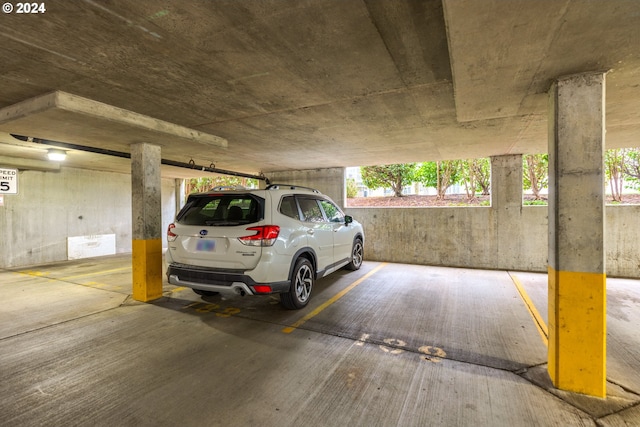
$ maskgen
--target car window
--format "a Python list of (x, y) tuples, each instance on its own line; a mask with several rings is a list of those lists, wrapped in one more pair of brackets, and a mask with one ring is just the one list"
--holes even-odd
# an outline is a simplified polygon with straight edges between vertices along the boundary
[(258, 221), (263, 218), (263, 207), (264, 201), (257, 197), (250, 195), (202, 195), (204, 196), (191, 197), (177, 217), (177, 222), (186, 225), (228, 226), (253, 223)]
[(284, 215), (296, 219), (300, 219), (298, 208), (294, 196), (287, 196), (282, 199), (280, 207), (280, 212)]
[(303, 220), (307, 222), (324, 222), (325, 220), (317, 200), (310, 198), (297, 198), (303, 215)]
[(326, 216), (330, 222), (344, 222), (344, 215), (337, 206), (329, 201), (325, 200), (320, 200), (320, 204), (325, 213)]

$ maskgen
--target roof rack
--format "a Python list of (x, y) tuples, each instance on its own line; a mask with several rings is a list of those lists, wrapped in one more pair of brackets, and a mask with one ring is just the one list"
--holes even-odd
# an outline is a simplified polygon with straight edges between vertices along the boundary
[(248, 189), (242, 186), (217, 186), (208, 191), (240, 191)]
[(318, 190), (313, 188), (302, 186), (286, 184), (271, 184), (266, 187), (266, 190), (290, 189), (292, 190), (299, 189), (304, 189), (320, 194), (322, 193)]

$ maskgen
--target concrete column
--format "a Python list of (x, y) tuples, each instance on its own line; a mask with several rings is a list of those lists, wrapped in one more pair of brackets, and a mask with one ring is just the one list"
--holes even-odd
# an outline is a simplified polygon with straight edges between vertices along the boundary
[(346, 202), (346, 191), (345, 168), (327, 168), (323, 169), (303, 170), (290, 171), (270, 172), (267, 176), (273, 184), (289, 184), (309, 187), (314, 188), (332, 198), (343, 210)]
[(522, 208), (523, 192), (523, 178), (522, 154), (515, 155), (507, 155), (491, 157), (491, 201), (492, 207), (506, 210), (510, 210), (520, 212)]
[(495, 263), (496, 268), (505, 269), (512, 269), (516, 267), (515, 261), (527, 246), (526, 227), (522, 226), (523, 176), (522, 154), (491, 157), (491, 205), (496, 232), (497, 246), (497, 251)]
[(140, 301), (148, 301), (162, 297), (162, 268), (161, 177), (160, 171), (161, 161), (161, 150), (159, 146), (145, 143), (131, 145), (132, 179), (132, 247), (133, 255), (132, 259), (133, 277), (133, 299)]
[(186, 203), (185, 189), (186, 185), (185, 183), (185, 179), (175, 179), (175, 213), (177, 214), (182, 207)]
[(554, 385), (560, 389), (601, 397), (606, 397), (606, 288), (604, 234), (604, 204), (605, 200), (603, 172), (605, 120), (605, 75), (599, 72), (564, 77), (555, 81), (549, 92), (549, 263), (548, 270), (549, 326), (548, 371)]

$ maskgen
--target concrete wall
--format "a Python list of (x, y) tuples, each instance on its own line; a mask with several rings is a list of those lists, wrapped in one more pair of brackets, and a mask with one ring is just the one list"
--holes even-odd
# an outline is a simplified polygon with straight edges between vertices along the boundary
[[(365, 259), (370, 260), (417, 264), (547, 272), (547, 206), (517, 206), (510, 202), (503, 202), (501, 194), (495, 194), (491, 207), (395, 208), (345, 208), (346, 212), (362, 223), (366, 232)], [(67, 236), (116, 234), (116, 253), (131, 253), (131, 175), (63, 168), (61, 172), (24, 171), (19, 173), (20, 194), (4, 196), (4, 206), (0, 206), (0, 229), (3, 233), (0, 243), (0, 269), (67, 260)], [(606, 206), (606, 221), (607, 275), (612, 276), (640, 278), (640, 242), (635, 231), (640, 228), (640, 206)], [(344, 170), (340, 168), (271, 173), (272, 182), (297, 184), (317, 188), (343, 207), (345, 198)], [(174, 218), (176, 209), (176, 180), (162, 180), (162, 226), (164, 231)], [(163, 246), (166, 247), (166, 237), (163, 232)]]
[(346, 212), (363, 224), (365, 231), (365, 259), (370, 260), (418, 264), (477, 268), (519, 270), (546, 272), (547, 248), (546, 208), (538, 206), (523, 207), (520, 214), (521, 227), (518, 235), (508, 235), (512, 225), (498, 222), (499, 214), (496, 209), (489, 207), (397, 208), (347, 208)]
[(640, 229), (640, 206), (617, 206), (605, 206), (605, 249), (606, 253), (605, 264), (605, 270), (608, 276), (613, 276), (640, 278), (640, 238), (638, 232)]
[[(496, 222), (496, 210), (489, 207), (467, 208), (463, 207), (439, 208), (347, 208), (346, 211), (364, 225), (366, 239), (365, 246), (365, 259), (369, 260), (431, 265), (547, 272), (548, 232), (547, 206), (523, 206), (519, 218), (519, 235), (509, 235), (501, 230), (511, 228), (510, 224)], [(636, 232), (640, 227), (640, 206), (605, 206), (606, 274), (612, 277), (640, 278), (640, 241)], [(501, 250), (500, 246), (508, 246), (508, 250)]]
[[(0, 207), (0, 228), (3, 232), (0, 241), (0, 268), (10, 268), (67, 260), (67, 237), (93, 235), (116, 234), (116, 253), (131, 253), (132, 238), (131, 229), (131, 175), (69, 168), (62, 168), (61, 172), (19, 171), (19, 195), (4, 195), (4, 205)], [(164, 231), (175, 215), (175, 180), (162, 180), (162, 222)], [(166, 240), (162, 243), (166, 248)]]
[[(369, 260), (416, 264), (477, 268), (547, 272), (548, 234), (547, 206), (522, 206), (521, 156), (501, 156), (492, 159), (492, 187), (498, 190), (492, 193), (492, 207), (391, 208), (348, 208), (344, 210), (363, 224), (365, 231), (365, 259)], [(640, 278), (640, 240), (634, 230), (640, 229), (640, 206), (606, 206), (606, 219), (607, 275), (614, 277)], [(340, 168), (271, 173), (268, 177), (274, 182), (284, 182), (317, 188), (331, 197), (343, 207), (345, 198), (344, 170)]]
[(344, 168), (329, 168), (325, 169), (317, 169), (293, 171), (270, 172), (266, 174), (272, 184), (292, 184), (314, 188), (328, 196), (342, 208), (345, 206), (346, 194), (346, 184)]

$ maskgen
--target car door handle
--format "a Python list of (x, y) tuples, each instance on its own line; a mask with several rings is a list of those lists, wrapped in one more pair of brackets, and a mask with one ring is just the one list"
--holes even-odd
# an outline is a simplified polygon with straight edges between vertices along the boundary
[(308, 229), (307, 232), (308, 234), (312, 235), (314, 234), (314, 230), (312, 229)]

